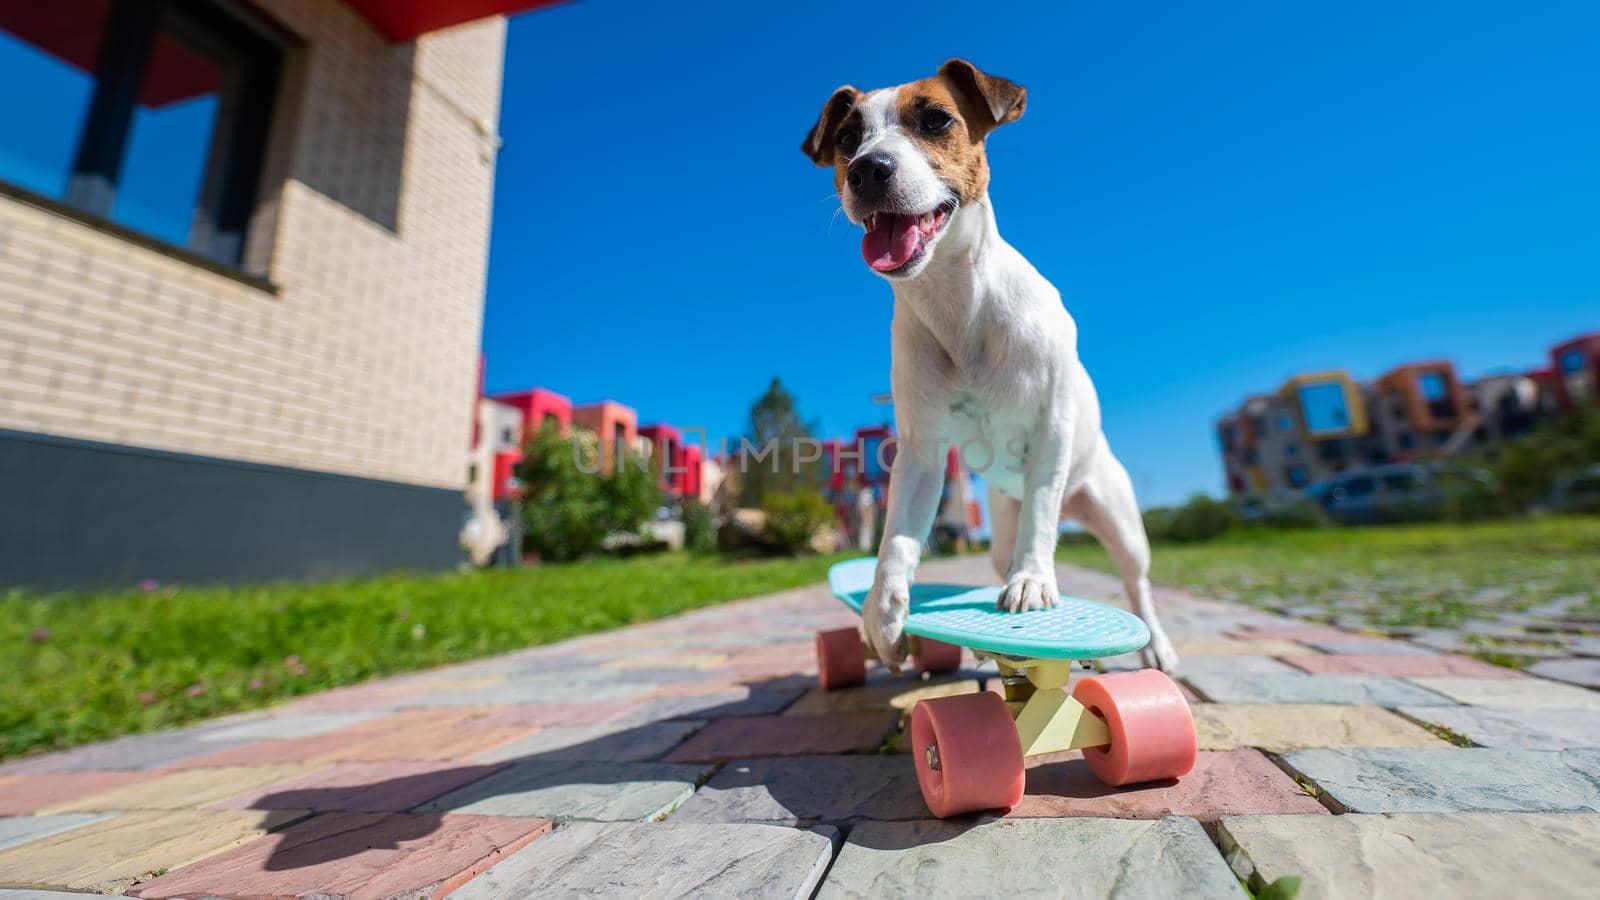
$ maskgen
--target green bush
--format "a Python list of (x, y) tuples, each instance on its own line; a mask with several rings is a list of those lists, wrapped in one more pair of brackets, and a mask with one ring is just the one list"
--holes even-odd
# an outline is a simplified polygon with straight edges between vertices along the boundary
[(793, 554), (811, 551), (811, 539), (821, 530), (833, 522), (834, 512), (826, 498), (819, 491), (803, 490), (790, 493), (770, 493), (765, 497), (762, 507), (767, 516), (763, 535), (778, 552)]
[(693, 500), (685, 500), (682, 505), (681, 518), (684, 528), (684, 547), (692, 552), (702, 552), (716, 549), (717, 541), (717, 526), (716, 515), (710, 506)]
[(1266, 526), (1285, 529), (1303, 529), (1329, 527), (1332, 523), (1323, 507), (1315, 501), (1303, 496), (1289, 498), (1275, 499), (1262, 505), (1258, 523)]
[(1524, 510), (1544, 500), (1558, 478), (1600, 461), (1600, 410), (1583, 409), (1572, 413), (1555, 417), (1545, 422), (1529, 435), (1507, 444), (1491, 466), (1495, 479), (1512, 505)]
[(593, 435), (577, 431), (570, 437), (562, 437), (553, 424), (548, 424), (529, 441), (516, 473), (523, 486), (524, 549), (550, 561), (578, 559), (599, 552), (607, 536), (617, 533), (637, 534), (662, 500), (655, 476), (648, 466), (625, 455), (616, 461), (613, 473), (583, 472), (577, 461), (582, 458), (586, 465), (597, 459), (598, 445)]
[(1217, 500), (1202, 494), (1195, 494), (1181, 507), (1151, 509), (1144, 514), (1145, 528), (1152, 543), (1195, 543), (1210, 540), (1223, 534), (1241, 524), (1239, 513), (1229, 502)]

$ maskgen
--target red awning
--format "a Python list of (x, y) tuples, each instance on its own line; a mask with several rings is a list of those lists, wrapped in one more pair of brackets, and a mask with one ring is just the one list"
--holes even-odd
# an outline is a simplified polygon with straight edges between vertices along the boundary
[(508, 15), (554, 4), (558, 0), (345, 0), (392, 41), (401, 42), (412, 40), (425, 33), (496, 15)]

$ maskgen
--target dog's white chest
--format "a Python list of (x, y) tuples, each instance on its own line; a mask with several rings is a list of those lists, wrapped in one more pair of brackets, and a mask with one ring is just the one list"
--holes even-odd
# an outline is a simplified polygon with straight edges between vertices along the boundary
[(947, 411), (951, 442), (968, 469), (982, 476), (1006, 493), (1016, 496), (1020, 494), (1033, 429), (1036, 423), (1020, 412), (966, 390), (958, 390), (951, 395)]

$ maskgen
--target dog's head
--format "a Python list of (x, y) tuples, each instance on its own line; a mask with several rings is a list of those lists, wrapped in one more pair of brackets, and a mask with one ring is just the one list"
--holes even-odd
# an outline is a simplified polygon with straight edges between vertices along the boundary
[(1015, 83), (986, 74), (964, 60), (952, 59), (942, 66), (935, 77), (866, 93), (846, 85), (833, 93), (801, 148), (819, 166), (832, 167), (843, 209), (851, 221), (867, 228), (861, 250), (873, 271), (892, 279), (911, 278), (923, 272), (939, 241), (963, 208), (983, 199), (990, 179), (983, 141), (994, 128), (1020, 118), (1026, 106), (1026, 90)]

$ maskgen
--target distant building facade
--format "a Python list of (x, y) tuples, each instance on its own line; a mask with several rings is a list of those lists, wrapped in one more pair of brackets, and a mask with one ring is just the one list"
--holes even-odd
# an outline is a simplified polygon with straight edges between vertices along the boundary
[(1360, 383), (1341, 370), (1294, 376), (1273, 393), (1253, 396), (1215, 422), (1215, 434), (1230, 495), (1296, 493), (1352, 468), (1448, 458), (1470, 448), (1496, 444), (1528, 433), (1542, 417), (1596, 401), (1595, 385), (1600, 382), (1600, 332), (1560, 343), (1550, 350), (1551, 368), (1522, 372), (1490, 374), (1470, 383), (1463, 380), (1449, 360), (1426, 360), (1397, 367), (1369, 383)]

